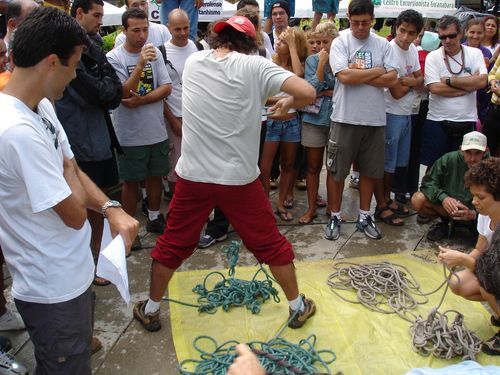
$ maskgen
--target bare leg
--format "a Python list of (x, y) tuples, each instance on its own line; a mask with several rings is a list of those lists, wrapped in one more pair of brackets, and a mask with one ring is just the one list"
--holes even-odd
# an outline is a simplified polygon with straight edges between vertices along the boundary
[(307, 187), (308, 205), (308, 209), (304, 215), (298, 220), (305, 223), (306, 223), (311, 221), (316, 215), (317, 202), (319, 185), (321, 166), (322, 168), (323, 152), (324, 148), (322, 147), (318, 148), (306, 147), (307, 167), (306, 181)]
[(297, 281), (295, 273), (295, 268), (293, 263), (282, 266), (274, 266), (268, 265), (273, 275), (280, 285), (284, 292), (288, 301), (292, 301), (298, 297), (299, 293)]
[(489, 304), (497, 318), (500, 317), (500, 307), (495, 296), (487, 292), (481, 286), (480, 288), (480, 293), (483, 298), (484, 302), (485, 301)]
[(317, 25), (319, 24), (322, 17), (323, 13), (319, 12), (314, 12), (313, 18), (311, 26), (311, 30), (314, 31)]
[(146, 188), (148, 199), (148, 209), (152, 211), (156, 211), (160, 210), (160, 205), (162, 189), (162, 177), (158, 176), (151, 176), (146, 179)]
[(260, 179), (263, 186), (265, 192), (269, 197), (270, 185), (270, 175), (274, 158), (278, 148), (280, 142), (274, 141), (265, 141), (263, 147), (259, 168), (261, 172)]
[(151, 268), (150, 294), (150, 299), (158, 303), (164, 295), (169, 282), (175, 270), (168, 268), (164, 266), (160, 263), (155, 260), (153, 260)]
[(281, 146), (280, 163), (281, 171), (280, 184), (279, 197), (277, 205), (278, 209), (285, 210), (284, 206), (284, 202), (291, 187), (293, 188), (294, 178), (294, 165), (296, 150), (297, 152), (298, 143), (294, 142), (281, 142)]
[(464, 271), (457, 272), (457, 276), (452, 276), (450, 280), (450, 288), (452, 292), (468, 300), (475, 301), (483, 301), (484, 297), (481, 295), (479, 282), (474, 273), (468, 269), (462, 270)]
[(342, 198), (344, 187), (344, 178), (340, 181), (335, 180), (332, 174), (331, 181), (331, 192), (328, 193), (328, 207), (331, 212), (340, 212), (342, 202)]
[(137, 197), (139, 186), (139, 182), (124, 181), (122, 187), (122, 193), (121, 198), (124, 211), (131, 216), (134, 216), (135, 214), (137, 203)]
[(372, 196), (374, 193), (377, 179), (372, 178), (360, 175), (360, 183), (359, 187), (360, 199), (360, 209), (364, 211), (369, 211), (371, 203)]

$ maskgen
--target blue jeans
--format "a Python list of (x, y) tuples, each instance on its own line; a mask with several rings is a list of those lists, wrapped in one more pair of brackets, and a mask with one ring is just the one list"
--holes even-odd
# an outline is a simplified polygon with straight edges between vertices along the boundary
[(198, 25), (198, 10), (195, 6), (195, 0), (162, 0), (160, 8), (160, 19), (162, 24), (166, 25), (168, 22), (168, 15), (173, 9), (180, 8), (184, 10), (188, 14), (190, 22), (190, 33), (189, 38), (194, 41), (196, 40)]
[(396, 167), (405, 167), (408, 165), (410, 153), (411, 131), (411, 115), (398, 115), (386, 113), (387, 123), (386, 121), (385, 136), (385, 159), (384, 168), (385, 172), (391, 173), (395, 172)]

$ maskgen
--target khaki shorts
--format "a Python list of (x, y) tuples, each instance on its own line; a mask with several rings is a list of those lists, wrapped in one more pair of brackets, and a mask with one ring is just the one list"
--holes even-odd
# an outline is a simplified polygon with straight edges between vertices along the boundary
[(383, 178), (384, 172), (384, 166), (385, 126), (372, 126), (356, 125), (332, 122), (330, 137), (327, 148), (327, 155), (326, 166), (329, 171), (332, 172), (335, 180), (340, 181), (345, 179), (349, 173), (353, 162), (357, 162), (359, 169), (360, 175), (372, 178)]
[(330, 127), (328, 126), (317, 125), (305, 122), (302, 122), (302, 135), (301, 144), (306, 147), (317, 148), (325, 147), (327, 145), (329, 137)]

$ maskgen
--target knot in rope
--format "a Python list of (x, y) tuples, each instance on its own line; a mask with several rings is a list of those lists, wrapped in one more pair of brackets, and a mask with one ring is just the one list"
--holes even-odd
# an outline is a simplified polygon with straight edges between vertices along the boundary
[[(419, 316), (409, 329), (412, 336), (412, 344), (413, 350), (424, 356), (432, 354), (437, 357), (445, 359), (450, 359), (456, 356), (462, 356), (462, 360), (475, 360), (476, 355), (481, 351), (481, 340), (472, 332), (467, 329), (464, 323), (464, 318), (462, 314), (453, 310), (447, 310), (443, 314), (433, 309), (426, 320)], [(449, 314), (456, 314), (452, 322), (448, 326)]]
[[(245, 306), (253, 314), (257, 314), (261, 311), (261, 306), (264, 302), (272, 297), (275, 302), (280, 303), (277, 289), (273, 287), (270, 277), (265, 270), (261, 267), (250, 281), (233, 278), (227, 278), (221, 273), (216, 271), (208, 274), (205, 278), (203, 284), (196, 285), (192, 291), (200, 295), (198, 299), (199, 306), (198, 311), (204, 313), (214, 314), (218, 307), (222, 307), (224, 311), (228, 311), (232, 306)], [(216, 282), (212, 290), (207, 289), (207, 282), (214, 276), (220, 277), (222, 281)], [(261, 271), (266, 275), (266, 280), (257, 280), (256, 277)]]
[[(256, 355), (267, 374), (309, 374), (318, 373), (318, 367), (323, 368), (330, 375), (330, 371), (328, 365), (334, 362), (336, 358), (335, 352), (328, 350), (315, 350), (316, 338), (315, 334), (304, 339), (300, 340), (298, 344), (294, 344), (282, 338), (277, 338), (273, 339), (268, 342), (254, 341), (247, 344)], [(215, 340), (208, 336), (200, 336), (195, 339), (193, 344), (195, 348), (200, 354), (200, 359), (188, 359), (182, 362), (180, 372), (181, 374), (204, 375), (225, 375), (229, 367), (233, 362), (236, 356), (235, 346), (239, 343), (233, 340), (226, 342), (219, 346)], [(207, 341), (215, 348), (211, 351), (205, 350), (200, 347), (200, 343), (203, 339)]]
[(225, 245), (221, 247), (221, 249), (222, 253), (226, 255), (227, 261), (229, 266), (229, 270), (228, 273), (230, 277), (234, 276), (235, 272), (235, 268), (237, 264), (239, 256), (239, 251), (241, 247), (242, 242), (240, 241), (234, 241), (233, 239), (229, 245)]

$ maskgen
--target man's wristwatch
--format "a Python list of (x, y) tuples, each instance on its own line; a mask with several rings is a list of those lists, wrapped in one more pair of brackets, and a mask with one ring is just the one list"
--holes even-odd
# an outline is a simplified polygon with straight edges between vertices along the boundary
[(101, 212), (104, 217), (107, 218), (106, 211), (109, 208), (120, 208), (122, 207), (121, 203), (115, 200), (108, 200), (101, 208)]
[(445, 80), (446, 85), (451, 86), (449, 87), (453, 87), (451, 84), (451, 77), (447, 77)]

